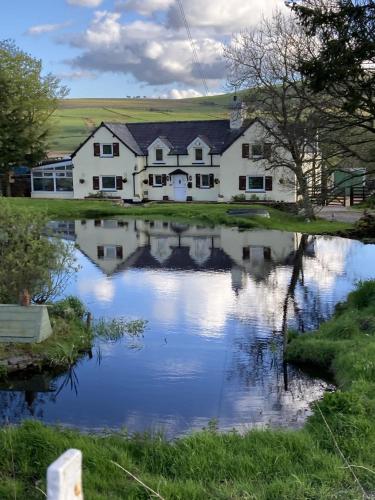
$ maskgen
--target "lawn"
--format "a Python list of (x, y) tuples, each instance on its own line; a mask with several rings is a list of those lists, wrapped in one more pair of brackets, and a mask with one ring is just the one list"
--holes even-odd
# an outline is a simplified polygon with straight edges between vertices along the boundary
[(144, 499), (154, 497), (116, 464), (129, 471), (165, 499), (255, 499), (260, 500), (291, 499), (347, 499), (374, 498), (375, 486), (375, 281), (361, 284), (349, 297), (346, 303), (338, 307), (335, 316), (317, 331), (298, 336), (292, 335), (288, 350), (289, 359), (294, 362), (312, 364), (332, 373), (338, 386), (337, 392), (326, 394), (322, 401), (315, 403), (314, 413), (303, 429), (298, 431), (258, 430), (250, 431), (243, 436), (235, 432), (221, 434), (216, 431), (214, 424), (207, 430), (168, 443), (160, 436), (139, 435), (130, 437), (125, 432), (109, 436), (81, 434), (75, 431), (44, 426), (36, 422), (27, 422), (18, 427), (4, 427), (0, 432), (0, 443), (3, 451), (0, 456), (0, 497), (6, 499), (17, 498), (38, 499), (44, 497), (40, 490), (45, 490), (45, 474), (47, 466), (69, 447), (83, 450), (84, 478), (84, 494), (89, 500)]
[[(234, 217), (227, 215), (227, 211), (232, 208), (249, 208), (249, 205), (229, 204), (204, 204), (151, 203), (141, 207), (133, 206), (125, 208), (108, 201), (68, 200), (52, 200), (21, 198), (2, 199), (0, 203), (8, 203), (15, 207), (22, 207), (36, 213), (45, 212), (50, 218), (61, 219), (68, 219), (95, 218), (119, 216), (128, 216), (155, 219), (175, 219), (187, 222), (198, 222), (208, 224), (220, 224), (240, 227), (245, 229), (258, 228), (303, 232), (313, 234), (334, 234), (338, 231), (343, 231), (353, 226), (350, 224), (319, 219), (315, 221), (307, 222), (301, 217), (293, 215), (283, 211), (269, 208), (270, 218), (256, 217), (252, 218), (240, 217)], [(259, 208), (255, 204), (250, 206)]]

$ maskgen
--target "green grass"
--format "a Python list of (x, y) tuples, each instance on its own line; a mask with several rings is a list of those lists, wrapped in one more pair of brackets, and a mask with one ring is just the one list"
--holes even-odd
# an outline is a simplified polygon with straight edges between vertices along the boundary
[[(261, 217), (250, 218), (229, 216), (226, 212), (232, 208), (242, 208), (237, 204), (196, 204), (150, 203), (145, 206), (124, 208), (113, 203), (105, 201), (67, 200), (52, 200), (21, 198), (10, 198), (5, 201), (12, 206), (26, 208), (31, 211), (46, 213), (51, 218), (65, 219), (94, 218), (117, 216), (128, 216), (153, 219), (174, 219), (192, 223), (197, 222), (209, 225), (218, 224), (237, 226), (244, 229), (259, 228), (303, 232), (313, 234), (334, 234), (338, 231), (344, 231), (352, 227), (351, 223), (333, 222), (321, 219), (315, 221), (307, 222), (301, 217), (271, 208), (267, 208), (271, 214), (269, 219)], [(242, 207), (248, 208), (249, 204)]]
[(84, 493), (90, 500), (151, 498), (150, 494), (139, 484), (116, 466), (114, 462), (125, 468), (166, 499), (255, 499), (259, 500), (290, 499), (360, 499), (367, 495), (372, 499), (375, 489), (375, 280), (361, 285), (337, 311), (334, 317), (316, 332), (294, 337), (288, 346), (289, 358), (295, 362), (315, 364), (332, 372), (339, 387), (337, 391), (325, 395), (324, 399), (315, 405), (315, 410), (304, 429), (297, 431), (260, 430), (248, 432), (244, 437), (236, 433), (219, 434), (212, 428), (169, 443), (160, 436), (129, 436), (125, 433), (105, 436), (93, 436), (59, 428), (48, 427), (36, 422), (27, 422), (19, 427), (5, 427), (0, 432), (0, 498), (9, 499), (16, 498), (35, 499), (43, 497), (37, 488), (45, 490), (45, 474), (47, 466), (65, 450), (72, 447), (83, 450), (84, 476)]
[(37, 213), (44, 213), (50, 218), (64, 219), (106, 217), (126, 214), (125, 209), (111, 202), (105, 201), (68, 200), (55, 200), (41, 199), (19, 198), (0, 198), (0, 208), (2, 203), (6, 203), (15, 208), (22, 208)]
[(52, 124), (52, 133), (50, 144), (50, 151), (69, 153), (73, 151), (101, 121), (120, 122), (166, 121), (189, 120), (210, 120), (228, 118), (229, 106), (232, 99), (231, 93), (218, 96), (177, 100), (167, 99), (68, 99), (61, 101), (59, 109), (55, 112)]
[[(50, 306), (49, 312), (53, 333), (49, 338), (40, 343), (0, 344), (0, 361), (5, 361), (12, 357), (28, 358), (32, 364), (32, 369), (45, 368), (52, 368), (60, 371), (68, 368), (72, 365), (85, 353), (92, 347), (94, 335), (92, 329), (87, 329), (83, 321), (83, 317), (84, 309), (79, 300), (72, 297), (69, 297)], [(1, 367), (1, 377), (6, 377), (8, 373), (6, 367)], [(70, 306), (73, 303), (79, 304), (80, 310), (78, 312)]]

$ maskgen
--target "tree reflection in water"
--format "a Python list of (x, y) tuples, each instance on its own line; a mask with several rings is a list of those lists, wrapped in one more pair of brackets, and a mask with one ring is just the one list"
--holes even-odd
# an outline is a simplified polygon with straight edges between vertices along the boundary
[[(322, 312), (322, 302), (320, 297), (306, 286), (304, 278), (304, 267), (305, 257), (314, 257), (314, 247), (315, 237), (302, 234), (297, 249), (288, 259), (288, 263), (291, 267), (290, 277), (280, 313), (282, 317), (281, 330), (274, 330), (267, 339), (258, 337), (249, 331), (248, 339), (236, 339), (234, 351), (235, 355), (227, 377), (228, 381), (239, 378), (243, 384), (251, 390), (255, 388), (257, 393), (262, 392), (267, 400), (267, 395), (271, 396), (273, 410), (280, 410), (288, 404), (288, 398), (294, 399), (312, 390), (313, 384), (311, 378), (295, 367), (289, 366), (285, 359), (290, 323), (289, 312), (291, 308), (293, 312), (294, 323), (299, 331), (304, 332), (306, 323), (310, 326), (312, 317), (318, 322), (325, 316)], [(296, 293), (299, 287), (302, 293), (302, 303), (300, 306)], [(287, 391), (289, 397), (284, 396)]]

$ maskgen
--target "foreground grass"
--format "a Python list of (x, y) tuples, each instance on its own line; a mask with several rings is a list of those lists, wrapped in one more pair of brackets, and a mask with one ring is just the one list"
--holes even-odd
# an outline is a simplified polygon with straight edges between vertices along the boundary
[(108, 201), (64, 200), (50, 200), (23, 198), (10, 198), (5, 200), (0, 200), (0, 206), (4, 202), (18, 208), (25, 208), (36, 213), (44, 212), (51, 218), (64, 219), (95, 218), (117, 216), (131, 216), (152, 219), (172, 219), (190, 222), (204, 223), (208, 225), (219, 224), (234, 226), (246, 229), (256, 228), (273, 229), (302, 232), (312, 234), (332, 234), (352, 228), (351, 224), (339, 222), (333, 222), (321, 219), (315, 221), (307, 222), (301, 217), (268, 207), (270, 218), (256, 217), (252, 218), (240, 217), (234, 217), (227, 215), (227, 211), (232, 208), (249, 208), (249, 205), (227, 204), (193, 204), (163, 203), (150, 203), (146, 206), (125, 208)]
[(314, 364), (332, 372), (339, 387), (335, 393), (326, 394), (323, 400), (315, 405), (315, 410), (304, 429), (297, 431), (251, 431), (242, 437), (235, 433), (219, 434), (210, 429), (170, 443), (159, 437), (118, 435), (100, 436), (83, 435), (78, 432), (48, 427), (36, 422), (27, 422), (17, 428), (3, 428), (0, 433), (0, 442), (3, 452), (0, 456), (0, 498), (36, 499), (44, 497), (37, 488), (45, 490), (44, 478), (47, 466), (60, 454), (69, 447), (82, 449), (84, 457), (84, 491), (87, 498), (96, 500), (113, 499), (150, 499), (150, 494), (115, 464), (121, 465), (166, 499), (315, 499), (346, 499), (373, 498), (375, 488), (375, 280), (361, 285), (337, 311), (335, 317), (326, 323), (316, 332), (293, 338), (289, 345), (289, 358), (295, 362)]

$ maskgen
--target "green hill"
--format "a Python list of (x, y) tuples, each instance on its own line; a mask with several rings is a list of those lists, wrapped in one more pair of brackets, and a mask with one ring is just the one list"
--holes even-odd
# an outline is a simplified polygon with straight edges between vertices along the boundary
[(123, 122), (195, 120), (214, 120), (228, 117), (228, 111), (232, 98), (232, 94), (224, 94), (219, 96), (184, 99), (179, 100), (165, 99), (100, 99), (96, 98), (90, 99), (66, 99), (62, 101), (59, 108), (54, 115), (53, 132), (50, 143), (50, 151), (68, 153), (73, 151), (101, 121)]

